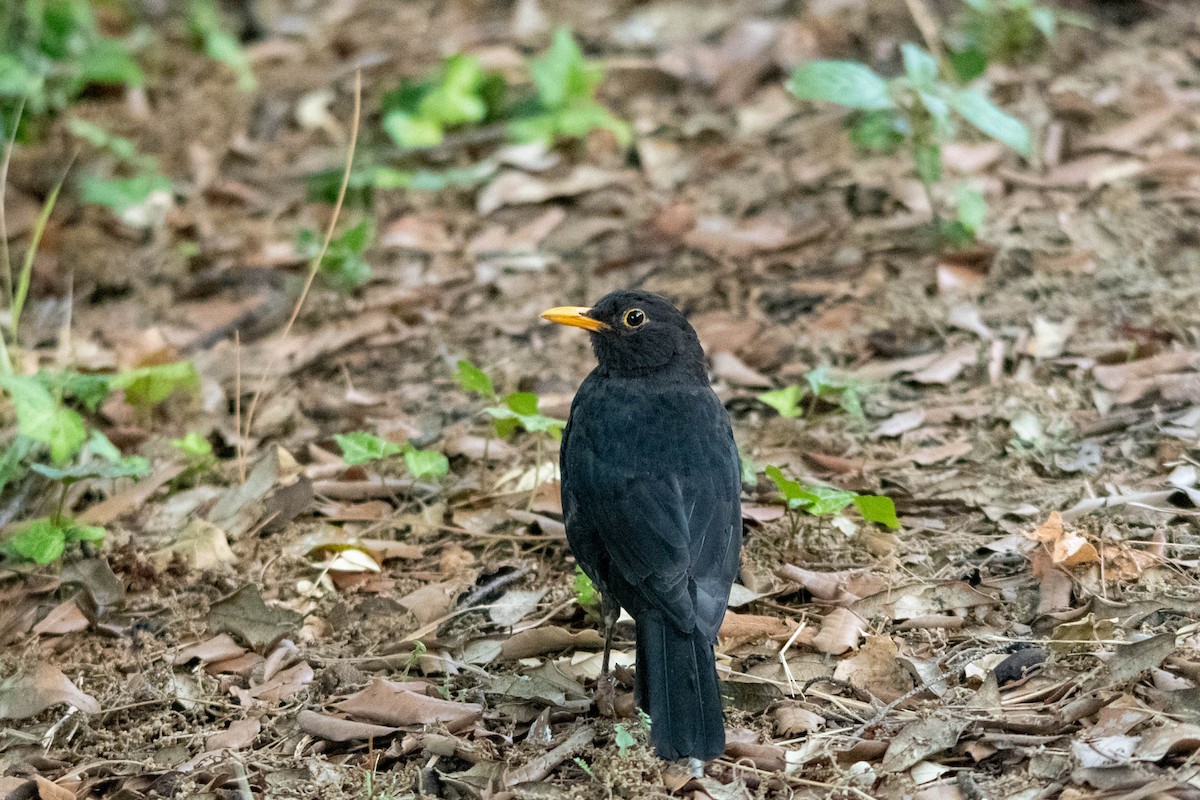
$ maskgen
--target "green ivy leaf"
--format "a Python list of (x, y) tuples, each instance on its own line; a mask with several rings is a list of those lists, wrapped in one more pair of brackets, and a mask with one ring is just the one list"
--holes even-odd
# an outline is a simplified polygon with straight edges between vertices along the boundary
[(36, 376), (37, 380), (50, 391), (67, 399), (76, 401), (89, 411), (95, 411), (111, 392), (111, 375), (81, 373), (72, 371), (56, 371), (40, 370)]
[(82, 177), (81, 194), (81, 202), (105, 207), (120, 215), (142, 206), (150, 200), (152, 195), (162, 192), (171, 193), (173, 188), (169, 179), (157, 172), (146, 172), (129, 178), (110, 178), (106, 179), (86, 174)]
[(862, 149), (873, 152), (890, 153), (895, 151), (904, 140), (908, 122), (892, 109), (863, 112), (850, 129), (850, 136), (853, 143)]
[(199, 376), (192, 361), (183, 360), (165, 364), (148, 366), (127, 371), (119, 374), (113, 378), (111, 384), (114, 389), (124, 389), (126, 401), (138, 408), (147, 408), (157, 405), (179, 391), (195, 391), (199, 389)]
[(973, 89), (961, 89), (950, 94), (948, 100), (953, 109), (969, 123), (985, 134), (1002, 143), (1024, 156), (1029, 157), (1032, 151), (1032, 144), (1030, 134), (1024, 123), (1000, 109), (981, 91)]
[(403, 451), (405, 464), (411, 475), (417, 479), (429, 477), (443, 477), (449, 472), (449, 463), (447, 457), (441, 452), (430, 449), (417, 449), (409, 445)]
[(3, 542), (3, 550), (7, 554), (42, 565), (46, 565), (60, 558), (65, 550), (67, 539), (67, 531), (64, 525), (49, 518), (40, 518), (28, 522), (12, 536)]
[(486, 75), (477, 58), (464, 54), (456, 54), (445, 60), (438, 83), (420, 102), (418, 108), (422, 117), (435, 120), (445, 125), (458, 125), (481, 122), (486, 118), (488, 110), (487, 105), (481, 94)]
[(792, 507), (793, 501), (799, 501), (804, 495), (804, 491), (799, 483), (786, 477), (777, 466), (770, 465), (765, 468), (765, 473), (784, 497), (789, 506)]
[(799, 385), (791, 385), (786, 387), (761, 393), (756, 397), (759, 401), (775, 409), (783, 418), (798, 418), (802, 413), (800, 406), (804, 391)]
[(973, 235), (985, 223), (987, 212), (987, 204), (982, 191), (965, 184), (956, 187), (955, 197), (957, 216), (957, 221), (968, 231)]
[(555, 32), (551, 46), (547, 52), (530, 63), (530, 70), (541, 105), (547, 109), (562, 108), (571, 100), (590, 99), (603, 76), (598, 66), (585, 61), (583, 53), (567, 28), (561, 26)]
[(792, 92), (801, 99), (827, 101), (851, 108), (870, 111), (894, 108), (887, 81), (867, 66), (858, 62), (834, 60), (820, 60), (806, 63), (795, 70), (789, 85)]
[(433, 147), (441, 143), (444, 137), (444, 127), (435, 119), (429, 119), (397, 110), (386, 113), (381, 122), (385, 132), (399, 147), (412, 149)]
[(119, 40), (107, 38), (99, 38), (88, 45), (86, 50), (79, 57), (79, 72), (76, 77), (77, 84), (82, 88), (93, 85), (116, 85), (141, 86), (144, 82), (144, 73)]
[(801, 507), (812, 516), (831, 516), (839, 513), (856, 500), (857, 496), (854, 492), (823, 486), (804, 486), (805, 502)]
[(901, 526), (896, 514), (894, 503), (890, 498), (884, 496), (870, 495), (856, 496), (853, 502), (865, 520), (885, 525), (889, 528), (895, 529)]
[(513, 392), (505, 398), (505, 405), (514, 412), (521, 416), (536, 415), (538, 412), (538, 398), (536, 394), (531, 392)]
[(358, 431), (346, 434), (338, 434), (333, 437), (341, 449), (344, 462), (351, 465), (358, 465), (404, 453), (404, 447), (393, 442), (388, 441), (368, 432)]
[(489, 399), (493, 399), (496, 395), (493, 383), (489, 376), (470, 361), (465, 359), (460, 359), (457, 363), (456, 379), (463, 389)]
[(35, 378), (23, 376), (0, 376), (0, 386), (9, 392), (16, 410), (19, 434), (48, 446), (53, 463), (62, 464), (68, 461), (80, 450), (87, 437), (84, 421), (77, 412), (66, 408)]

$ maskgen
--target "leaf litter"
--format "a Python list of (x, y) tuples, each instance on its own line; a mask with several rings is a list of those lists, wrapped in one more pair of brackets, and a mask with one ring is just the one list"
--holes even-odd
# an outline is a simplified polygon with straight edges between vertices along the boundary
[[(942, 152), (946, 170), (984, 186), (989, 217), (978, 247), (936, 254), (923, 239), (931, 204), (897, 155), (859, 153), (847, 145), (842, 112), (794, 102), (776, 78), (807, 59), (862, 59), (890, 75), (900, 40), (922, 41), (921, 4), (850, 2), (806, 5), (657, 3), (633, 11), (600, 2), (580, 11), (521, 1), (512, 13), (456, 5), (362, 3), (356, 8), (268, 25), (254, 61), (259, 95), (236, 95), (196, 52), (173, 47), (166, 95), (147, 116), (112, 96), (91, 97), (79, 112), (129, 134), (173, 176), (195, 176), (197, 190), (176, 193), (161, 227), (138, 236), (88, 212), (58, 216), (39, 253), (24, 352), (31, 364), (100, 372), (193, 359), (199, 384), (149, 413), (115, 394), (94, 418), (111, 441), (151, 459), (153, 474), (137, 483), (89, 479), (65, 495), (66, 511), (107, 530), (107, 543), (41, 572), (0, 564), (0, 785), (7, 796), (282, 796), (609, 797), (888, 797), (1195, 796), (1200, 745), (1200, 547), (1195, 473), (1200, 426), (1195, 212), (1194, 21), (1169, 6), (1128, 27), (1097, 15), (1104, 42), (1068, 33), (1046, 64), (989, 69), (994, 94), (1025, 118), (1042, 120), (1042, 159), (1020, 161), (994, 142), (955, 141)], [(598, 714), (591, 699), (602, 643), (595, 611), (577, 598), (557, 500), (553, 427), (499, 437), (481, 402), (455, 383), (460, 358), (486, 370), (491, 394), (534, 392), (538, 419), (561, 417), (590, 360), (586, 342), (539, 327), (537, 312), (635, 283), (673, 296), (695, 321), (745, 457), (811, 484), (893, 499), (902, 529), (894, 533), (845, 516), (789, 518), (762, 472), (747, 476), (745, 565), (718, 643), (730, 748), (695, 781), (654, 761), (632, 704), (632, 628), (617, 626), (615, 721)], [(348, 124), (347, 55), (423, 75), (461, 45), (518, 74), (524, 48), (546, 45), (563, 22), (607, 68), (601, 96), (636, 133), (633, 160), (605, 130), (559, 148), (452, 138), (402, 163), (473, 172), (477, 186), (374, 190), (374, 204), (348, 206), (346, 228), (369, 216), (379, 232), (365, 285), (349, 296), (320, 287), (283, 339), (299, 258), (291, 234), (329, 221), (303, 178), (336, 163)], [(7, 194), (10, 242), (23, 252), (43, 194), (37, 165), (63, 159), (52, 140), (17, 147)], [(862, 386), (858, 416), (816, 397), (783, 416), (757, 398), (767, 388), (798, 386), (823, 365)], [(448, 475), (413, 477), (401, 457), (346, 464), (334, 439), (360, 430), (449, 457)], [(192, 468), (165, 444), (195, 431), (216, 452), (215, 467)], [(319, 32), (308, 55), (291, 51), (288, 24)], [(55, 300), (73, 291), (70, 337), (61, 339)], [(260, 386), (268, 395), (249, 434), (243, 416)], [(45, 488), (29, 483), (4, 515)], [(52, 266), (75, 264), (70, 289)], [(207, 128), (189, 116), (223, 109)]]

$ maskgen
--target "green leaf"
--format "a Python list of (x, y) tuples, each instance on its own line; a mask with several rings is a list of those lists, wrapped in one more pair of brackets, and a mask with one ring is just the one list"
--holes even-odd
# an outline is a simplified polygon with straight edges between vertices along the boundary
[(213, 447), (206, 437), (196, 431), (190, 431), (183, 438), (171, 440), (169, 443), (191, 459), (205, 459), (213, 454)]
[(786, 477), (777, 466), (770, 465), (765, 468), (765, 473), (783, 495), (785, 500), (791, 506), (792, 502), (801, 499), (804, 495), (804, 491), (799, 483)]
[(37, 373), (36, 378), (44, 386), (53, 393), (62, 396), (64, 400), (74, 400), (89, 411), (95, 411), (112, 391), (110, 375), (81, 373), (67, 370), (63, 371), (49, 371), (43, 369)]
[(814, 516), (831, 516), (840, 512), (856, 500), (857, 496), (854, 492), (823, 486), (804, 486), (804, 502), (801, 506), (806, 512)]
[(507, 396), (504, 401), (506, 406), (517, 414), (523, 416), (538, 414), (538, 398), (535, 393), (527, 392), (514, 392)]
[(81, 524), (72, 522), (65, 529), (67, 543), (73, 543), (86, 541), (91, 542), (102, 542), (106, 535), (105, 529), (101, 527)]
[(408, 444), (403, 451), (405, 464), (411, 475), (417, 479), (428, 477), (443, 477), (449, 472), (449, 463), (447, 457), (441, 452), (430, 449), (417, 449)]
[(890, 528), (895, 529), (900, 527), (900, 523), (896, 515), (894, 503), (890, 498), (884, 496), (870, 495), (861, 495), (854, 498), (853, 503), (866, 521), (882, 524)]
[(79, 58), (80, 71), (75, 79), (81, 88), (93, 85), (118, 85), (139, 86), (144, 83), (144, 76), (140, 67), (119, 41), (107, 38), (100, 38), (89, 45)]
[(253, 91), (257, 86), (257, 81), (255, 77), (247, 54), (232, 35), (222, 30), (209, 30), (204, 37), (204, 52), (209, 58), (222, 63), (229, 67), (236, 77), (238, 88), (242, 91)]
[(464, 54), (456, 54), (445, 60), (438, 85), (423, 98), (418, 106), (421, 117), (439, 122), (449, 126), (481, 122), (486, 118), (488, 110), (486, 102), (480, 95), (485, 79), (484, 71), (475, 57)]
[(790, 83), (790, 89), (797, 97), (807, 100), (820, 100), (862, 110), (880, 110), (894, 107), (887, 81), (867, 66), (858, 62), (831, 60), (807, 62), (795, 70)]
[(855, 145), (867, 151), (886, 153), (894, 152), (904, 140), (907, 121), (891, 109), (863, 112), (850, 129), (850, 138)]
[(28, 472), (27, 460), (38, 446), (37, 442), (25, 436), (17, 435), (8, 444), (0, 455), (0, 491), (16, 480), (25, 476)]
[(368, 432), (358, 431), (346, 434), (336, 434), (334, 438), (342, 452), (344, 462), (351, 465), (358, 465), (404, 453), (404, 447), (393, 442), (388, 441)]
[(763, 469), (762, 465), (757, 462), (749, 456), (739, 452), (741, 483), (752, 484), (756, 483), (758, 479), (758, 475)]
[(355, 254), (362, 254), (368, 247), (373, 237), (373, 227), (370, 219), (365, 219), (359, 223), (345, 230), (336, 239), (338, 249)]
[(623, 723), (617, 723), (614, 727), (614, 742), (618, 749), (619, 756), (623, 758), (627, 757), (629, 749), (636, 745), (636, 739), (626, 728)]
[(83, 420), (78, 413), (63, 406), (35, 377), (11, 376), (0, 376), (0, 386), (9, 392), (15, 407), (19, 434), (49, 446), (52, 461), (56, 464), (65, 463), (77, 453), (86, 439), (86, 432)]
[(919, 90), (928, 91), (932, 89), (937, 82), (938, 72), (938, 63), (935, 57), (922, 48), (910, 42), (903, 42), (900, 47), (905, 73), (914, 86)]
[(54, 467), (42, 464), (34, 464), (30, 466), (31, 470), (50, 479), (71, 483), (85, 479), (113, 479), (127, 477), (137, 479), (144, 477), (150, 473), (150, 464), (146, 458), (134, 455), (126, 456), (100, 431), (93, 430), (88, 441), (80, 453), (79, 462), (64, 468)]
[(82, 176), (81, 193), (81, 202), (105, 207), (121, 215), (146, 203), (154, 194), (162, 192), (170, 194), (173, 188), (169, 179), (158, 173), (148, 172), (128, 178), (112, 178), (106, 179), (86, 174)]
[(486, 398), (491, 399), (495, 397), (494, 385), (490, 377), (470, 361), (465, 359), (460, 359), (457, 363), (456, 379), (461, 387), (465, 390), (479, 395)]
[(67, 532), (64, 525), (49, 518), (39, 518), (26, 523), (17, 533), (3, 542), (4, 553), (42, 565), (46, 565), (60, 558), (64, 551), (67, 541)]
[(1027, 157), (1031, 155), (1032, 149), (1031, 137), (1024, 123), (995, 106), (989, 98), (979, 90), (971, 89), (962, 89), (951, 93), (948, 99), (954, 110), (968, 122), (985, 134), (1006, 145), (1020, 154)]
[(436, 146), (441, 143), (444, 137), (444, 127), (435, 119), (428, 119), (401, 111), (390, 111), (383, 117), (382, 124), (385, 132), (399, 147), (416, 149)]
[(756, 397), (759, 401), (775, 409), (783, 418), (798, 418), (802, 413), (800, 406), (804, 391), (799, 385), (791, 385), (784, 388), (761, 393)]
[(583, 53), (567, 28), (561, 26), (555, 32), (551, 46), (545, 54), (530, 63), (530, 72), (536, 88), (539, 102), (547, 109), (561, 108), (571, 100), (591, 98), (602, 77), (601, 68), (585, 61)]
[(919, 179), (925, 184), (934, 184), (941, 180), (942, 169), (941, 148), (936, 142), (916, 146), (913, 153), (914, 161), (914, 168)]
[(593, 608), (599, 605), (599, 595), (593, 583), (580, 566), (576, 565), (573, 582), (573, 587), (576, 599), (580, 606), (586, 608)]
[(987, 211), (987, 204), (982, 191), (962, 183), (956, 188), (955, 197), (958, 222), (972, 234), (982, 227), (986, 219)]
[(148, 408), (157, 405), (179, 391), (195, 391), (199, 389), (199, 377), (193, 362), (188, 359), (175, 362), (138, 368), (121, 373), (113, 378), (111, 384), (114, 389), (124, 389), (126, 401), (135, 407)]
[(976, 79), (984, 74), (988, 65), (988, 58), (982, 49), (976, 46), (971, 46), (961, 50), (950, 52), (947, 57), (959, 81), (966, 83)]

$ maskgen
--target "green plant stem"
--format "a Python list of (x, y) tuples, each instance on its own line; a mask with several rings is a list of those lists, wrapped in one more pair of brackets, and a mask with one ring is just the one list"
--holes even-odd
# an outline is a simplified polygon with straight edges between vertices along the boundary
[(59, 179), (44, 203), (35, 224), (12, 301), (10, 305), (10, 335), (15, 349), (19, 342), (18, 335), (20, 318), (26, 301), (31, 281), (32, 270), (38, 248), (59, 194), (78, 152), (77, 150), (70, 158)]

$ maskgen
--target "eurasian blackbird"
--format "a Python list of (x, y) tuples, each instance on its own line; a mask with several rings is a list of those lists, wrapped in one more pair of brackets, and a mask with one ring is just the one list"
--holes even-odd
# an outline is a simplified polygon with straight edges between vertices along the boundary
[(580, 566), (602, 593), (606, 641), (603, 674), (607, 673), (608, 644), (620, 607), (636, 620), (636, 701), (651, 717), (651, 740), (662, 758), (712, 759), (725, 751), (724, 723), (713, 648), (738, 568), (742, 535), (739, 458), (726, 410), (710, 387), (700, 340), (682, 313), (663, 297), (643, 291), (616, 291), (605, 296), (593, 308), (561, 307), (542, 312), (543, 319), (588, 330), (599, 365), (587, 376), (575, 396), (561, 446), (562, 497), (568, 543)]

